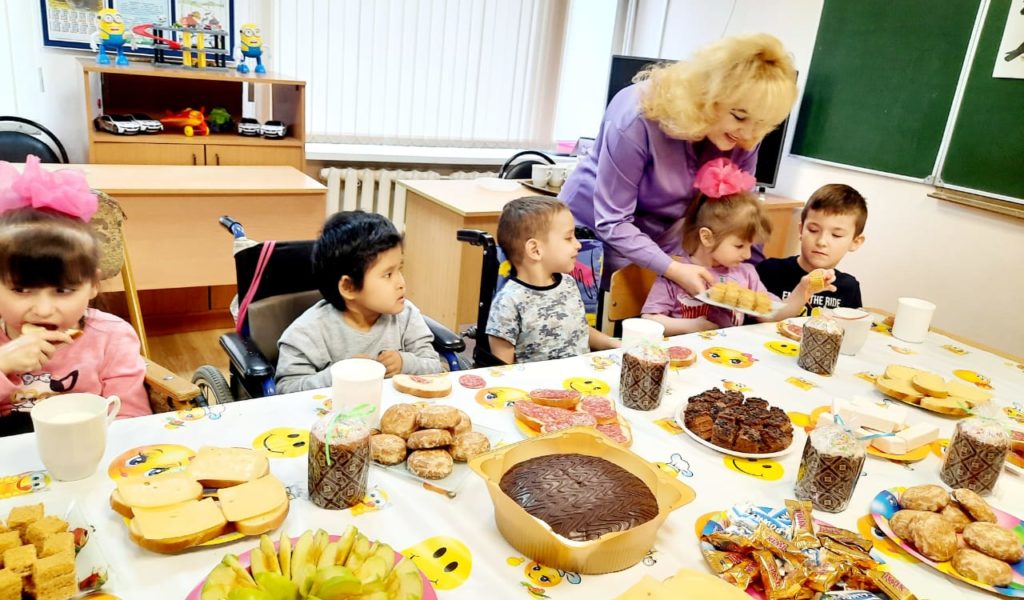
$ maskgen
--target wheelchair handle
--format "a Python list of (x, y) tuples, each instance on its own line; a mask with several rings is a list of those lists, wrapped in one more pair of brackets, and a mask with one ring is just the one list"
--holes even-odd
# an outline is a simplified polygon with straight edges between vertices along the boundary
[(245, 233), (241, 223), (226, 215), (219, 218), (219, 223), (224, 227), (237, 239), (245, 237)]
[(475, 246), (494, 245), (493, 237), (485, 231), (473, 229), (459, 229), (457, 232), (457, 240), (459, 241), (468, 243)]

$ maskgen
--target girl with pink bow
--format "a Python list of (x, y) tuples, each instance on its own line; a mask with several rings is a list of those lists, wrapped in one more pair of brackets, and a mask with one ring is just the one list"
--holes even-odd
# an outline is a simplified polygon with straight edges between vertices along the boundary
[(0, 436), (32, 431), (29, 411), (35, 404), (54, 394), (81, 392), (120, 397), (122, 405), (118, 418), (152, 413), (144, 387), (145, 365), (140, 355), (140, 343), (132, 327), (122, 319), (88, 306), (98, 293), (100, 246), (88, 222), (97, 210), (97, 199), (80, 172), (68, 170), (50, 172), (41, 168), (38, 157), (30, 156), (21, 172), (7, 162), (0, 161)]
[[(726, 158), (719, 158), (704, 164), (697, 173), (693, 187), (698, 191), (696, 200), (688, 206), (682, 222), (682, 246), (686, 255), (672, 258), (682, 263), (701, 266), (707, 269), (718, 282), (734, 281), (743, 288), (768, 294), (753, 265), (748, 262), (753, 244), (766, 242), (771, 232), (771, 224), (760, 201), (748, 191), (754, 186), (754, 176), (744, 171)], [(663, 276), (656, 280), (642, 309), (643, 317), (665, 325), (665, 335), (676, 335), (743, 324), (743, 313), (705, 304), (674, 282)], [(779, 310), (764, 320), (776, 321), (801, 314), (811, 284), (809, 275), (804, 277)], [(824, 278), (826, 289), (833, 290), (834, 271), (827, 271)], [(767, 294), (775, 302), (777, 297)]]

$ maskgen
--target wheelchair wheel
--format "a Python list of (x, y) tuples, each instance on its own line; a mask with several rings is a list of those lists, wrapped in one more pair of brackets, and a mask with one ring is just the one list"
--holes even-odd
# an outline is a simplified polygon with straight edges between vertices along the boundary
[(198, 368), (192, 377), (192, 381), (199, 389), (209, 406), (217, 404), (222, 404), (234, 401), (227, 381), (219, 369), (211, 365), (203, 365)]

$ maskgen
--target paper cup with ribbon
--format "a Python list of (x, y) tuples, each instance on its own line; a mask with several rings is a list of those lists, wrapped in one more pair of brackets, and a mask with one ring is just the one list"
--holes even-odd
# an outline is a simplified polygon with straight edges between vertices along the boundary
[(317, 419), (310, 431), (308, 459), (308, 489), (310, 500), (319, 507), (338, 510), (348, 508), (361, 502), (366, 493), (370, 458), (370, 429), (363, 420), (376, 410), (374, 404), (362, 403), (354, 406), (328, 413)]
[(986, 495), (992, 492), (1003, 469), (1004, 464), (1011, 449), (1011, 435), (1010, 424), (998, 407), (993, 402), (985, 402), (973, 408), (962, 406), (971, 416), (963, 419), (958, 422), (946, 452), (940, 474), (941, 480), (953, 488), (968, 488), (981, 495)]

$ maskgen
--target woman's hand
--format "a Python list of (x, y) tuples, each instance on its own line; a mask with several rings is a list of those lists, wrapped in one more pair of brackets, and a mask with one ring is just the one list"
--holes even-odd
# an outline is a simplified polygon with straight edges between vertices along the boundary
[(73, 341), (70, 335), (63, 331), (46, 330), (38, 332), (24, 334), (12, 341), (0, 346), (0, 372), (6, 375), (25, 373), (41, 369), (52, 357), (62, 344), (67, 344)]
[(709, 284), (714, 284), (714, 277), (707, 269), (701, 266), (672, 261), (669, 266), (664, 275), (668, 279), (676, 283), (685, 289), (689, 293), (694, 296), (706, 290)]

